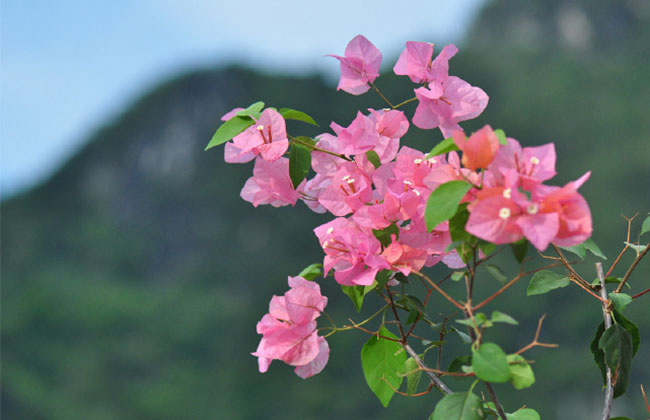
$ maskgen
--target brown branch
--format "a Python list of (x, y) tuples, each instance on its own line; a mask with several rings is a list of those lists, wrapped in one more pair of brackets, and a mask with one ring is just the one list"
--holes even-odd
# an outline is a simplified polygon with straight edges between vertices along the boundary
[(586, 287), (580, 282), (576, 279), (571, 276), (568, 276), (569, 280), (575, 283), (576, 284), (591, 295), (602, 302), (602, 298), (599, 296), (589, 288)]
[(496, 407), (498, 413), (502, 420), (507, 420), (507, 417), (502, 406), (497, 397), (495, 392), (490, 383), (486, 382), (485, 383), (485, 384), (487, 388)]
[(533, 274), (539, 271), (557, 266), (562, 264), (558, 263), (556, 264), (551, 264), (538, 269), (520, 273), (515, 277), (490, 296), (472, 308), (473, 311), (480, 309), (513, 285), (519, 280), (524, 277), (528, 275)]
[(641, 296), (642, 296), (647, 293), (650, 292), (650, 289), (648, 289), (644, 291), (632, 296), (632, 299), (635, 299)]
[(642, 384), (640, 385), (641, 389), (641, 390), (648, 413), (650, 414), (650, 404), (647, 397)]
[(396, 342), (401, 342), (401, 340), (400, 339), (396, 339), (379, 334), (379, 331), (374, 332), (369, 330), (362, 327), (357, 324), (355, 324), (353, 320), (349, 318), (348, 320), (353, 324), (351, 325), (345, 325), (344, 328), (350, 328), (357, 329), (361, 331), (365, 332), (378, 338)]
[(414, 394), (410, 394), (400, 391), (396, 388), (382, 376), (382, 380), (397, 394), (409, 397), (417, 397), (426, 395), (430, 393), (434, 386), (433, 382), (428, 386), (427, 390), (423, 392)]
[(638, 214), (638, 213), (633, 216), (634, 217), (628, 218), (626, 216), (622, 215), (622, 217), (626, 219), (627, 223), (627, 231), (625, 247), (623, 249), (619, 254), (616, 259), (613, 263), (612, 265), (605, 275), (605, 278), (609, 277), (611, 273), (617, 264), (624, 253), (629, 247), (628, 242), (629, 244), (630, 238), (631, 224), (633, 220)]
[(541, 347), (552, 348), (556, 348), (560, 346), (556, 344), (543, 343), (538, 341), (541, 330), (542, 325), (546, 315), (545, 313), (539, 320), (535, 335), (533, 341), (516, 352), (514, 354), (521, 354), (530, 349), (537, 346)]
[(380, 96), (392, 109), (394, 109), (396, 108), (382, 93), (376, 86), (373, 82), (369, 82), (369, 84)]
[(311, 149), (315, 151), (324, 153), (343, 159), (347, 161), (352, 161), (352, 159), (342, 154), (326, 150), (307, 143), (305, 143), (293, 137), (290, 137), (290, 140), (295, 143), (302, 145)]
[(388, 294), (388, 296), (390, 300), (390, 305), (393, 313), (397, 322), (398, 327), (401, 337), (401, 341), (404, 342), (407, 340), (408, 336), (409, 335), (405, 335), (402, 325), (393, 300), (392, 294), (387, 284), (385, 287)]
[(650, 243), (648, 243), (645, 248), (642, 252), (638, 254), (636, 258), (630, 266), (624, 276), (621, 282), (614, 292), (619, 293), (620, 292), (634, 270), (641, 260), (650, 250)]
[[(602, 307), (605, 330), (609, 329), (612, 323), (611, 316), (609, 312), (607, 291), (605, 286), (605, 279), (602, 268), (602, 265), (599, 261), (596, 265), (596, 271), (601, 287), (600, 293), (603, 300)], [(611, 412), (613, 400), (613, 396), (612, 375), (610, 367), (606, 365), (606, 391), (604, 404), (601, 419), (604, 420), (609, 420)]]
[(455, 306), (459, 309), (464, 310), (464, 306), (451, 297), (434, 282), (428, 277), (425, 275), (417, 271), (412, 271), (413, 274), (415, 274), (425, 280), (438, 292), (446, 299)]
[(446, 394), (451, 394), (452, 392), (448, 386), (433, 372), (429, 371), (428, 369), (417, 353), (406, 343), (402, 343), (403, 347), (406, 351), (416, 362), (421, 369), (425, 371), (430, 380), (434, 385), (438, 389), (442, 392)]
[(563, 264), (569, 273), (573, 275), (575, 279), (576, 279), (582, 283), (582, 284), (588, 288), (591, 288), (591, 285), (580, 276), (573, 268), (562, 252), (556, 245), (552, 244), (551, 245), (558, 254)]

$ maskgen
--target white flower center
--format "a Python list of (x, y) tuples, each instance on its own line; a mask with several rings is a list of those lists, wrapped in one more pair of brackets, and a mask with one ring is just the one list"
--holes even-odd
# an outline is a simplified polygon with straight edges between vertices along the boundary
[(533, 165), (537, 165), (541, 162), (540, 161), (537, 157), (534, 156), (530, 158), (530, 163)]
[(264, 125), (258, 125), (257, 128), (257, 130), (262, 131), (264, 130)]
[(331, 233), (335, 230), (334, 229), (333, 227), (329, 227), (327, 231), (325, 232), (328, 234), (333, 234)]
[(429, 163), (433, 164), (437, 163), (437, 160), (434, 158), (429, 158), (428, 161)]
[(420, 196), (421, 194), (419, 191), (414, 189), (413, 192), (417, 195), (415, 196)]
[(342, 177), (343, 182), (344, 181), (347, 181), (350, 177), (350, 175), (346, 175)]
[(411, 186), (412, 184), (413, 183), (407, 180), (405, 180), (402, 182), (406, 185)]
[(501, 208), (499, 212), (499, 217), (504, 220), (508, 219), (511, 215), (511, 212), (509, 208), (503, 207), (505, 208)]
[(353, 184), (355, 181), (355, 179), (353, 178), (346, 177), (348, 178), (344, 180), (349, 184)]
[(509, 199), (511, 198), (511, 188), (505, 188), (503, 192), (503, 197)]
[(537, 204), (530, 204), (527, 208), (528, 213), (532, 215), (537, 214), (537, 213), (539, 209)]
[(417, 158), (417, 160), (416, 158), (413, 162), (418, 165), (422, 163), (423, 162), (422, 159)]

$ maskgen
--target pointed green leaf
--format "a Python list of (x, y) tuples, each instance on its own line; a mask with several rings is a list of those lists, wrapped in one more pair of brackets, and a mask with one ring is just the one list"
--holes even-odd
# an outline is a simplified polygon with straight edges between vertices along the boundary
[(451, 274), (451, 280), (454, 281), (459, 281), (465, 276), (465, 272), (463, 271), (456, 271)]
[(252, 117), (256, 119), (259, 119), (261, 112), (264, 107), (264, 102), (260, 101), (259, 101), (252, 104), (248, 107), (245, 109), (238, 112), (237, 112), (236, 116), (245, 117)]
[(416, 361), (413, 357), (409, 357), (405, 363), (405, 371), (407, 379), (407, 394), (415, 394), (419, 385), (422, 373), (422, 370), (419, 369), (419, 366)]
[(581, 244), (568, 247), (566, 247), (560, 246), (559, 248), (563, 249), (572, 253), (576, 255), (583, 261), (586, 255), (586, 247), (584, 243)]
[(554, 289), (566, 287), (570, 284), (570, 281), (567, 277), (548, 270), (543, 270), (536, 273), (532, 278), (529, 284), (527, 291), (527, 296), (542, 294), (544, 294)]
[(637, 256), (647, 248), (647, 245), (639, 245), (631, 243), (626, 241), (626, 242), (623, 243), (627, 245), (631, 248), (636, 251)]
[(217, 146), (226, 142), (242, 132), (249, 127), (254, 124), (254, 120), (252, 118), (246, 117), (235, 116), (222, 124), (217, 130), (210, 141), (205, 150), (207, 150), (215, 146)]
[(526, 239), (522, 239), (518, 241), (511, 244), (511, 248), (516, 259), (520, 264), (524, 261), (528, 251), (529, 243)]
[(471, 188), (471, 185), (463, 181), (450, 181), (439, 186), (432, 192), (427, 201), (425, 213), (425, 220), (427, 228), (429, 232), (441, 223), (448, 220), (455, 215), (458, 208), (459, 203)]
[(606, 382), (606, 368), (604, 360), (604, 352), (599, 348), (598, 344), (605, 330), (604, 323), (605, 322), (601, 322), (598, 327), (594, 337), (590, 344), (590, 349), (593, 356), (595, 362), (599, 369), (601, 373), (602, 379), (604, 385)]
[(640, 345), (640, 336), (638, 328), (634, 323), (630, 321), (626, 318), (618, 311), (615, 309), (612, 311), (615, 322), (619, 324), (628, 331), (632, 338), (633, 352), (633, 357), (637, 352)]
[(481, 420), (485, 418), (486, 413), (483, 411), (480, 398), (476, 395), (469, 392), (463, 393), (453, 393), (445, 396), (437, 403), (434, 411), (429, 418), (429, 420)]
[(614, 398), (624, 394), (628, 384), (631, 368), (631, 363), (633, 355), (633, 349), (632, 338), (625, 328), (618, 324), (614, 324), (608, 329), (606, 329), (599, 341), (598, 347), (603, 350), (605, 363), (610, 369), (612, 373), (612, 383), (614, 390)]
[(518, 325), (518, 321), (515, 320), (515, 319), (508, 315), (502, 312), (498, 311), (493, 311), (491, 317), (491, 322), (495, 323), (496, 322), (497, 322), (505, 323), (513, 325)]
[(296, 190), (300, 184), (306, 177), (311, 166), (311, 151), (309, 148), (297, 143), (292, 143), (289, 159), (289, 172), (292, 183)]
[(304, 112), (291, 109), (287, 108), (282, 108), (278, 111), (284, 118), (286, 120), (294, 120), (301, 121), (315, 126), (319, 126), (318, 125), (313, 118)]
[(320, 276), (323, 275), (322, 269), (323, 265), (319, 263), (315, 263), (310, 265), (301, 271), (298, 275), (298, 277), (302, 277), (306, 279), (311, 281)]
[(472, 341), (471, 337), (467, 334), (459, 330), (455, 327), (451, 326), (452, 330), (458, 334), (461, 339), (464, 343), (468, 344), (472, 343)]
[[(384, 407), (387, 407), (394, 393), (393, 389), (398, 389), (402, 383), (405, 366), (405, 362), (407, 358), (404, 350), (399, 342), (388, 340), (380, 337), (372, 336), (362, 348), (361, 355), (362, 367), (366, 381), (370, 388), (378, 398)], [(395, 339), (398, 338), (383, 326), (379, 331), (379, 335)]]
[(533, 370), (524, 357), (517, 354), (512, 354), (507, 356), (507, 360), (509, 364), (511, 376), (510, 381), (516, 389), (520, 390), (532, 386), (535, 381)]
[(615, 309), (622, 313), (629, 303), (633, 301), (632, 297), (630, 295), (623, 293), (614, 293), (614, 292), (609, 295), (610, 300), (611, 299)]
[(506, 355), (503, 351), (497, 344), (488, 342), (483, 344), (477, 349), (472, 351), (472, 367), (477, 377), (485, 382), (498, 383), (508, 382), (511, 377), (510, 370)]
[(500, 268), (498, 266), (491, 264), (487, 264), (486, 267), (487, 271), (498, 281), (503, 284), (507, 282), (507, 278)]
[(500, 144), (502, 145), (506, 145), (508, 144), (507, 139), (505, 133), (502, 129), (496, 129), (498, 130), (494, 130), (494, 132), (498, 139)]
[(606, 260), (607, 258), (603, 253), (599, 247), (592, 238), (588, 238), (583, 244), (587, 250), (597, 257)]
[(362, 306), (365, 295), (371, 291), (376, 287), (376, 282), (371, 285), (367, 286), (341, 286), (342, 291), (347, 295), (348, 295), (354, 304), (357, 312), (361, 311)]
[(373, 150), (370, 150), (366, 152), (366, 156), (371, 163), (372, 163), (375, 168), (379, 168), (381, 165), (380, 157), (378, 156), (377, 152)]
[(642, 224), (640, 235), (644, 235), (645, 233), (650, 232), (650, 212), (649, 214), (646, 218)]
[(452, 137), (445, 139), (439, 143), (427, 154), (425, 158), (429, 159), (428, 158), (448, 153), (448, 152), (455, 151), (459, 150), (454, 141)]
[(454, 359), (450, 364), (447, 370), (450, 372), (462, 372), (462, 367), (465, 366), (471, 366), (471, 356), (467, 355), (463, 356), (459, 356)]
[(528, 408), (522, 408), (511, 414), (506, 414), (507, 420), (541, 420), (540, 416), (535, 410)]
[(392, 242), (392, 235), (395, 235), (398, 240), (399, 236), (399, 228), (396, 223), (392, 223), (391, 225), (383, 229), (379, 230), (374, 229), (372, 230), (373, 234), (380, 242), (383, 247), (388, 247)]
[[(605, 277), (605, 283), (608, 284), (618, 284), (622, 282), (622, 278), (614, 277)], [(600, 286), (600, 281), (597, 277), (592, 281), (591, 285), (596, 286)], [(631, 287), (627, 281), (625, 285), (628, 289), (631, 289)]]

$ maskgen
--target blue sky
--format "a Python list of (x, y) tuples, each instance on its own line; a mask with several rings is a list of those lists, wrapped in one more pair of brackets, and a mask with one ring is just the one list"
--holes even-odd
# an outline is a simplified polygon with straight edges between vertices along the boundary
[(330, 0), (326, 2), (249, 0), (244, 2), (191, 0), (85, 1), (78, 0), (38, 1), (3, 0), (1, 4), (0, 175), (0, 194), (5, 197), (42, 180), (66, 160), (96, 127), (108, 121), (134, 99), (165, 78), (195, 67), (218, 66), (236, 60), (264, 70), (298, 73), (317, 70), (335, 79), (338, 69), (337, 61), (322, 56), (329, 53), (342, 54), (347, 42), (358, 33), (364, 34), (388, 57), (397, 55), (407, 40), (438, 42), (459, 42), (484, 0), (418, 0), (406, 2)]

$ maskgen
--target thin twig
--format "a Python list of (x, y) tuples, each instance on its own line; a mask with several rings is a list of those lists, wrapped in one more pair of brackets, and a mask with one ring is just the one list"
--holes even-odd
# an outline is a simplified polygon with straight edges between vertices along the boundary
[(373, 82), (369, 82), (369, 84), (380, 96), (392, 109), (395, 109), (395, 107), (382, 93), (376, 86)]
[(650, 250), (650, 243), (648, 243), (645, 248), (636, 258), (630, 266), (624, 276), (621, 282), (614, 292), (619, 293), (620, 292), (634, 270), (641, 260)]
[(582, 278), (573, 268), (562, 252), (556, 245), (552, 244), (551, 245), (558, 254), (562, 262), (567, 270), (571, 274), (579, 281), (583, 283), (587, 288), (591, 288), (591, 285)]
[(427, 390), (423, 392), (412, 394), (410, 394), (400, 391), (396, 388), (382, 376), (382, 380), (397, 394), (409, 397), (416, 397), (423, 396), (429, 394), (434, 386), (433, 382), (428, 386)]
[(418, 97), (414, 97), (399, 103), (391, 107), (394, 109), (400, 108), (401, 107), (418, 99), (416, 98)]
[(303, 142), (293, 137), (290, 137), (291, 141), (298, 144), (302, 145), (316, 151), (324, 153), (343, 159), (347, 161), (352, 161), (352, 159), (342, 154), (326, 150), (315, 146), (308, 143)]
[(424, 363), (420, 358), (416, 352), (406, 343), (402, 343), (402, 345), (406, 351), (416, 362), (421, 369), (424, 370), (431, 381), (440, 391), (446, 394), (451, 394), (452, 392), (448, 386), (434, 373), (427, 370), (428, 369)]
[(640, 384), (641, 391), (643, 396), (646, 407), (647, 410), (650, 415), (650, 404), (647, 397), (642, 384)]
[[(608, 299), (605, 281), (605, 279), (602, 268), (602, 265), (599, 261), (596, 265), (596, 271), (601, 287), (600, 293), (603, 300), (602, 307), (605, 329), (606, 330), (610, 328), (612, 322), (608, 307)], [(604, 404), (601, 419), (604, 420), (609, 420), (611, 412), (613, 399), (612, 375), (610, 367), (606, 365), (606, 391)]]
[(619, 261), (622, 256), (629, 247), (628, 242), (629, 244), (630, 238), (631, 224), (634, 219), (637, 215), (635, 214), (633, 217), (629, 218), (623, 215), (622, 216), (626, 219), (627, 223), (627, 232), (625, 246), (622, 251), (621, 251), (612, 265), (605, 275), (605, 278), (609, 277), (611, 273)]
[(408, 337), (404, 332), (399, 316), (395, 307), (394, 300), (393, 302), (392, 294), (387, 284), (385, 287), (388, 294), (388, 296), (390, 300), (390, 305), (393, 313), (397, 322), (398, 327), (401, 337), (401, 341), (404, 342), (406, 341)]
[(425, 275), (417, 271), (412, 271), (413, 274), (415, 274), (425, 280), (437, 291), (451, 303), (459, 309), (464, 310), (465, 308), (464, 306), (451, 297), (434, 282), (428, 277)]
[(556, 344), (544, 343), (538, 341), (541, 330), (542, 325), (546, 315), (545, 313), (539, 320), (535, 335), (533, 341), (516, 352), (515, 354), (521, 354), (530, 349), (537, 346), (542, 347), (551, 348), (555, 348), (560, 347)]
[(632, 296), (632, 299), (635, 299), (641, 296), (642, 296), (647, 293), (650, 292), (650, 289), (648, 289), (644, 291)]
[(507, 417), (502, 406), (501, 405), (490, 383), (486, 382), (485, 383), (485, 384), (489, 392), (496, 407), (498, 413), (502, 420), (507, 420)]

